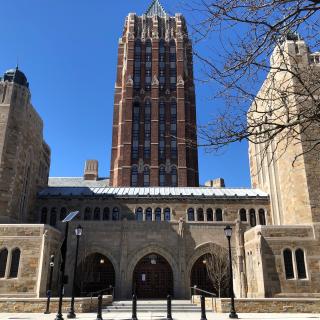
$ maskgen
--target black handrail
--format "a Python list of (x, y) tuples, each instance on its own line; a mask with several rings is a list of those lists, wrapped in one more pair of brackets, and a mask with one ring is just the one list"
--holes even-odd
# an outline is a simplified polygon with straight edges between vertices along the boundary
[(190, 287), (191, 291), (191, 303), (194, 303), (194, 295), (195, 291), (197, 291), (211, 295), (212, 303), (213, 306), (213, 298), (216, 297), (216, 294), (213, 293), (202, 289), (197, 288), (197, 286), (192, 286), (194, 287)]

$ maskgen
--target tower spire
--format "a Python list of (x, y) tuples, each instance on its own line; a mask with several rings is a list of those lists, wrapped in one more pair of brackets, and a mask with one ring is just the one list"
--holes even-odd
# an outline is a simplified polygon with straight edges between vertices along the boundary
[(165, 17), (167, 14), (164, 9), (159, 0), (153, 0), (151, 4), (147, 10), (145, 14), (150, 17), (154, 16)]

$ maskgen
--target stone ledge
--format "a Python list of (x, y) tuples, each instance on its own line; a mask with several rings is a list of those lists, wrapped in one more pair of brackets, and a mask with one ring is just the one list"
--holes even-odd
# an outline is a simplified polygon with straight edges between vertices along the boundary
[[(42, 313), (45, 311), (46, 307), (47, 298), (0, 298), (0, 312), (10, 313), (14, 312), (37, 313)], [(92, 312), (97, 310), (97, 297), (91, 298), (84, 297), (86, 298), (75, 298), (75, 312), (81, 313), (86, 312)], [(57, 312), (59, 299), (55, 297), (51, 298), (50, 309), (51, 313)], [(63, 298), (63, 305), (62, 309), (64, 313), (69, 312), (71, 297)], [(112, 304), (113, 298), (111, 295), (104, 295), (102, 305), (104, 307)]]
[[(320, 309), (320, 298), (240, 298), (235, 300), (235, 308), (238, 313), (280, 313), (284, 312), (295, 313), (318, 313)], [(218, 313), (228, 313), (230, 310), (230, 298), (214, 298), (206, 297), (206, 307)], [(200, 296), (193, 296), (192, 298), (194, 303), (200, 306)]]

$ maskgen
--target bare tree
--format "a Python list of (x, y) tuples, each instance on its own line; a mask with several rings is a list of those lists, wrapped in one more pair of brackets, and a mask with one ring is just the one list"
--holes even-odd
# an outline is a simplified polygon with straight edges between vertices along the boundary
[(214, 109), (212, 118), (207, 124), (200, 126), (199, 132), (200, 144), (212, 150), (218, 151), (231, 143), (244, 140), (262, 146), (261, 154), (265, 155), (269, 152), (280, 157), (289, 145), (303, 141), (305, 145), (301, 153), (297, 152), (294, 157), (298, 157), (303, 153), (313, 152), (320, 145), (319, 125), (320, 117), (319, 93), (320, 89), (318, 66), (320, 62), (318, 53), (310, 53), (319, 46), (319, 17), (320, 1), (256, 0), (189, 0), (184, 3), (184, 7), (195, 18), (191, 26), (196, 43), (195, 56), (202, 62), (203, 74), (202, 82), (214, 83), (212, 97), (223, 101), (224, 107)]
[(227, 290), (229, 282), (229, 274), (230, 274), (229, 270), (228, 253), (226, 249), (216, 245), (211, 245), (209, 253), (206, 254), (205, 259), (205, 263), (208, 275), (216, 292), (218, 293), (219, 299)]

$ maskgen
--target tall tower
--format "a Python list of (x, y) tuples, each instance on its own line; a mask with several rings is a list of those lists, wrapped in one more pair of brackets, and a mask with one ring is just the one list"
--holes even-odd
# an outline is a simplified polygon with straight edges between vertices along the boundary
[(173, 17), (169, 16), (164, 10), (158, 0), (154, 0), (144, 15), (138, 16), (131, 12), (126, 19), (123, 34), (119, 41), (117, 76), (115, 88), (111, 168), (111, 186), (198, 186), (198, 166), (196, 122), (195, 91), (193, 77), (192, 44), (188, 36), (185, 20), (181, 14), (177, 14)]

